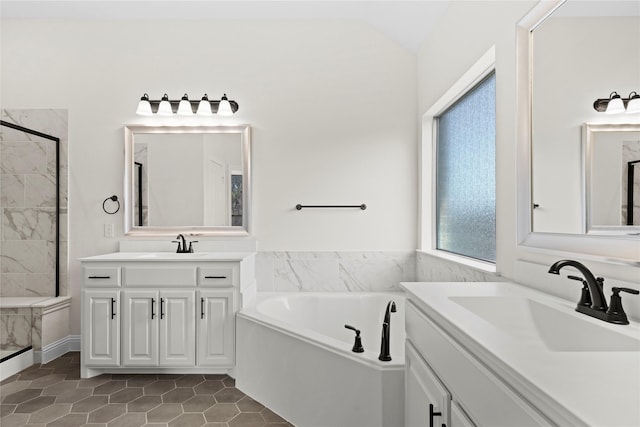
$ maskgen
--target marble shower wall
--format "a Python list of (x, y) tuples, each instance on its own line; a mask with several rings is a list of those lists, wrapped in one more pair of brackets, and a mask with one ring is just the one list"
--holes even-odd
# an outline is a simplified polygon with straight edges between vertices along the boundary
[(398, 291), (400, 281), (415, 281), (415, 252), (258, 252), (256, 260), (256, 272), (258, 291), (288, 292), (293, 291), (347, 291), (351, 292), (370, 291)]
[(56, 142), (5, 127), (0, 125), (0, 210), (2, 214), (0, 248), (0, 296), (7, 297), (55, 296), (55, 243), (56, 221), (60, 220), (60, 279), (61, 295), (66, 295), (67, 271), (67, 233), (68, 143), (67, 110), (32, 109), (28, 110), (2, 110), (2, 120), (60, 138), (60, 218), (56, 218), (55, 211), (56, 164), (55, 159)]

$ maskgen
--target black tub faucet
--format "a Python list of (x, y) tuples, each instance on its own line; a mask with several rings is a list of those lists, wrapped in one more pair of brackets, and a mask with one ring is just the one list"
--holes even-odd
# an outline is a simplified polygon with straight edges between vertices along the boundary
[(382, 361), (391, 361), (392, 359), (390, 355), (390, 335), (391, 317), (391, 313), (396, 313), (396, 305), (394, 301), (390, 301), (387, 305), (383, 322), (382, 326), (381, 345), (381, 350), (378, 359)]

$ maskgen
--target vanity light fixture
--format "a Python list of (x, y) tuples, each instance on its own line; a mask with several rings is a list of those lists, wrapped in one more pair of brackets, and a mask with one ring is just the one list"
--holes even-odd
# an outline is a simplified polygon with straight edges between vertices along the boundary
[(640, 96), (636, 91), (632, 91), (627, 98), (622, 98), (618, 93), (614, 91), (606, 98), (597, 99), (593, 105), (594, 109), (599, 112), (604, 112), (608, 114), (627, 113), (640, 113)]
[(168, 95), (165, 93), (160, 102), (158, 107), (157, 114), (160, 115), (169, 116), (173, 114), (170, 102), (169, 101)]
[(166, 93), (160, 100), (153, 100), (149, 99), (149, 95), (145, 93), (140, 99), (136, 112), (136, 114), (145, 116), (158, 115), (171, 115), (176, 114), (185, 116), (189, 116), (194, 114), (202, 116), (211, 116), (215, 114), (222, 116), (229, 116), (237, 112), (239, 106), (237, 102), (228, 99), (226, 94), (219, 100), (209, 100), (208, 95), (205, 93), (201, 100), (189, 100), (188, 95), (185, 93), (180, 100), (171, 100)]
[(187, 94), (185, 93), (179, 103), (177, 113), (179, 115), (188, 116), (193, 115), (193, 111)]
[(205, 93), (201, 100), (200, 100), (196, 114), (199, 115), (205, 116), (209, 116), (213, 115), (210, 102), (209, 103), (208, 95)]

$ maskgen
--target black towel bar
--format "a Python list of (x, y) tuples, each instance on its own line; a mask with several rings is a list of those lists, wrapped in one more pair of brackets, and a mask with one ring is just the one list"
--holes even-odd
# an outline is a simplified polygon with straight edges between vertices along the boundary
[(364, 210), (367, 208), (366, 204), (354, 205), (305, 205), (297, 204), (296, 207), (297, 210), (301, 210), (304, 208), (358, 208), (362, 210)]

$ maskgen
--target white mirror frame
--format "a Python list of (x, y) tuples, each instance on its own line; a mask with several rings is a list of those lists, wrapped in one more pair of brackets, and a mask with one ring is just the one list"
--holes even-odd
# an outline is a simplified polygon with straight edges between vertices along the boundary
[(539, 2), (518, 23), (516, 29), (516, 52), (517, 140), (517, 157), (516, 161), (517, 175), (517, 237), (518, 245), (521, 249), (538, 252), (542, 250), (573, 254), (579, 257), (614, 263), (640, 267), (640, 239), (617, 236), (587, 235), (533, 232), (532, 227), (532, 144), (531, 132), (532, 116), (532, 31), (567, 0), (545, 0)]
[(597, 234), (618, 235), (637, 240), (640, 235), (640, 226), (616, 225), (605, 225), (593, 224), (592, 208), (594, 201), (592, 198), (592, 183), (593, 167), (595, 159), (593, 153), (595, 149), (594, 144), (595, 134), (602, 134), (616, 132), (640, 132), (640, 123), (636, 124), (621, 124), (585, 123), (583, 126), (583, 135), (585, 159), (584, 166), (584, 176), (583, 181), (585, 184), (584, 194), (585, 192), (586, 232), (589, 234)]
[[(199, 236), (248, 237), (250, 233), (252, 216), (251, 211), (251, 152), (250, 125), (210, 126), (203, 125), (191, 126), (139, 125), (124, 125), (125, 150), (124, 173), (124, 233), (128, 236), (150, 237), (155, 236), (174, 236), (179, 234)], [(243, 197), (243, 226), (178, 226), (166, 227), (146, 226), (142, 227), (134, 225), (134, 170), (134, 134), (159, 134), (235, 133), (240, 134), (242, 138)]]

